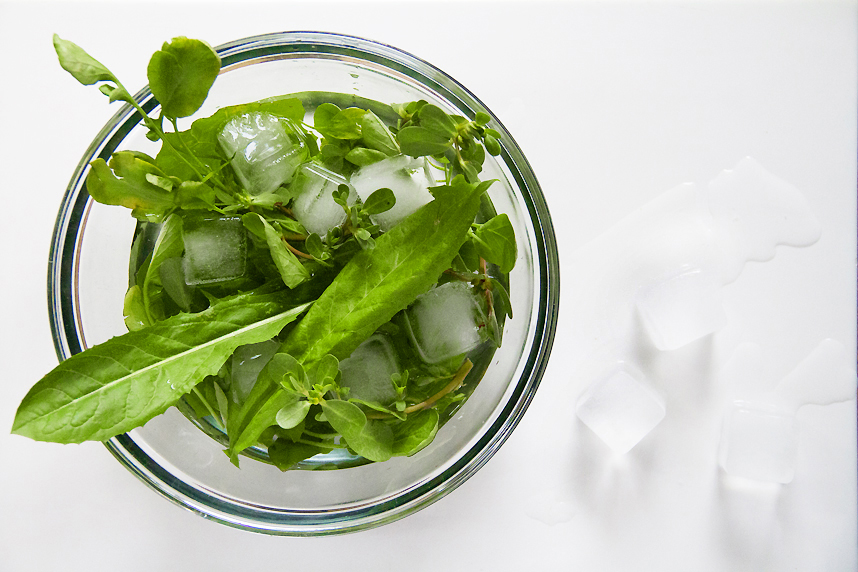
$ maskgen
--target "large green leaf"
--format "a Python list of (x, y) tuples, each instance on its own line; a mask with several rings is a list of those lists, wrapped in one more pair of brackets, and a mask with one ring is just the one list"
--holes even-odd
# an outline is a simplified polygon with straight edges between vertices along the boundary
[(304, 364), (313, 363), (329, 353), (341, 360), (349, 356), (360, 343), (434, 284), (456, 255), (479, 208), (481, 194), (487, 185), (471, 185), (458, 178), (452, 185), (433, 188), (435, 199), (376, 240), (375, 248), (362, 251), (354, 256), (287, 338), (282, 351), (291, 354)]
[(67, 443), (75, 443), (87, 440), (104, 440), (139, 426), (164, 411), (208, 375), (214, 375), (238, 346), (268, 340), (300, 315), (308, 306), (291, 307), (288, 292), (280, 291), (272, 293), (244, 293), (221, 301), (199, 314), (179, 314), (154, 325), (116, 337), (63, 361), (32, 388), (19, 405), (12, 432), (39, 440)]

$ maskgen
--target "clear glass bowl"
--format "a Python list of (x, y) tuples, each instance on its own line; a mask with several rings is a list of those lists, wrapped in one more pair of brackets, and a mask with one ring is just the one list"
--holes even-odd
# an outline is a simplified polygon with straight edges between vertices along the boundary
[[(220, 445), (174, 408), (138, 429), (105, 442), (117, 459), (149, 486), (176, 503), (206, 517), (231, 526), (265, 533), (307, 536), (355, 531), (393, 521), (436, 501), (465, 481), (495, 453), (517, 424), (534, 395), (547, 363), (556, 327), (559, 297), (559, 263), (551, 220), (536, 179), (524, 155), (494, 115), (490, 126), (501, 133), (502, 156), (487, 159), (481, 178), (499, 179), (488, 192), (497, 211), (507, 213), (516, 231), (520, 259), (509, 278), (514, 317), (506, 322), (504, 341), (472, 396), (440, 430), (433, 444), (411, 457), (337, 470), (280, 472), (276, 467), (246, 458), (239, 471), (229, 462)], [(341, 92), (387, 103), (424, 99), (450, 112), (472, 118), (477, 111), (491, 112), (460, 84), (430, 64), (394, 48), (355, 37), (321, 33), (298, 32), (263, 35), (218, 46), (224, 66), (203, 108), (194, 117), (208, 116), (220, 107), (290, 93), (320, 91)], [(127, 105), (103, 128), (85, 154), (73, 176), (58, 215), (49, 263), (48, 293), (54, 341), (60, 360), (125, 331), (122, 316), (123, 297), (128, 284), (128, 258), (135, 222), (125, 209), (92, 203), (84, 182), (90, 161), (124, 148), (156, 153), (158, 147), (146, 139), (137, 114)], [(135, 97), (150, 112), (159, 105), (146, 88)]]

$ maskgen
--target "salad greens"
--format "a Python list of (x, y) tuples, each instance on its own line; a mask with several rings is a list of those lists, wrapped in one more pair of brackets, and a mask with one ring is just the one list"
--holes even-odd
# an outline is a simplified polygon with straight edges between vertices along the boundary
[[(157, 116), (149, 116), (107, 68), (73, 43), (53, 37), (61, 66), (84, 85), (97, 84), (110, 101), (124, 101), (136, 109), (151, 141), (162, 141), (156, 158), (137, 151), (116, 151), (108, 160), (94, 159), (86, 179), (87, 192), (98, 203), (126, 207), (139, 222), (130, 257), (131, 277), (123, 308), (128, 332), (66, 359), (34, 386), (19, 406), (12, 431), (38, 440), (66, 443), (106, 439), (135, 428), (175, 404), (220, 435), (231, 461), (251, 446), (266, 450), (268, 459), (283, 471), (314, 455), (344, 448), (372, 462), (414, 454), (431, 442), (444, 419), (462, 402), (483, 372), (472, 363), (473, 347), (498, 348), (505, 318), (512, 317), (506, 282), (517, 256), (514, 232), (507, 214), (496, 215), (485, 193), (493, 181), (479, 180), (486, 154), (500, 154), (499, 133), (487, 126), (490, 116), (478, 112), (473, 120), (453, 115), (424, 101), (387, 105), (376, 102), (344, 106), (342, 94), (328, 94), (321, 103), (299, 93), (224, 108), (180, 131), (177, 120), (197, 113), (221, 69), (218, 54), (204, 42), (181, 37), (168, 42), (152, 56), (147, 70), (151, 91), (161, 105)], [(441, 293), (475, 316), (475, 324), (450, 352), (421, 360), (410, 336), (414, 315)], [(301, 211), (308, 200), (328, 200), (338, 221), (315, 233)], [(356, 356), (371, 346), (398, 368), (364, 371)], [(362, 194), (357, 179), (378, 172), (378, 184)], [(267, 145), (280, 153), (275, 162), (252, 152)], [(404, 188), (431, 173), (433, 182), (417, 189)], [(395, 211), (401, 212), (394, 223), (378, 217)]]

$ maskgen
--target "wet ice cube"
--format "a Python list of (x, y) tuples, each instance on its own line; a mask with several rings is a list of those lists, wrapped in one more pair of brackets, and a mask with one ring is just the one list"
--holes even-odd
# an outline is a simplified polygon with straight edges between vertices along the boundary
[(340, 386), (349, 388), (348, 397), (388, 405), (396, 399), (396, 391), (391, 380), (392, 375), (400, 372), (399, 360), (394, 347), (389, 338), (382, 334), (374, 334), (357, 347), (350, 356), (340, 362), (341, 379)]
[(621, 367), (595, 382), (582, 394), (577, 403), (576, 410), (578, 418), (614, 451), (621, 454), (628, 452), (658, 425), (665, 416), (665, 408), (662, 398), (649, 387), (641, 374)]
[(722, 301), (721, 285), (712, 272), (698, 267), (689, 267), (681, 270), (663, 280), (643, 285), (636, 293), (635, 302), (645, 328), (655, 346), (661, 350), (674, 350), (714, 332), (720, 329), (726, 322)]
[(291, 181), (297, 169), (309, 156), (306, 146), (298, 135), (298, 129), (289, 119), (279, 117), (263, 112), (252, 112), (235, 117), (226, 124), (218, 138), (219, 143), (227, 156), (231, 158), (231, 164), (240, 182), (251, 195), (273, 192), (280, 186)]
[(435, 364), (470, 351), (487, 339), (486, 316), (472, 288), (463, 282), (456, 281), (441, 285), (417, 297), (416, 301), (405, 311), (403, 322), (412, 343), (422, 360), (430, 364)]
[(263, 342), (241, 346), (236, 349), (231, 358), (231, 383), (230, 390), (234, 401), (239, 404), (243, 403), (246, 399), (254, 385), (260, 372), (278, 350), (281, 344), (274, 340), (268, 340)]
[(239, 217), (225, 217), (199, 220), (191, 224), (186, 224), (183, 234), (184, 252), (182, 263), (186, 284), (191, 285), (207, 284), (227, 281), (240, 277), (245, 273), (246, 257), (245, 230)]
[(789, 483), (793, 480), (798, 440), (798, 425), (796, 417), (792, 412), (771, 407), (741, 402), (732, 405), (725, 415), (722, 435), (719, 452), (719, 463), (726, 473), (731, 475), (759, 481), (774, 483)]
[(372, 220), (384, 231), (388, 230), (424, 205), (434, 200), (427, 188), (436, 184), (430, 173), (426, 158), (414, 158), (404, 155), (397, 155), (363, 167), (351, 177), (351, 183), (361, 200), (365, 201), (375, 191), (382, 188), (390, 188), (396, 199), (395, 205), (389, 210), (372, 216)]
[[(311, 163), (303, 165), (297, 175), (293, 186), (296, 196), (292, 209), (296, 218), (304, 227), (307, 231), (324, 237), (330, 229), (345, 222), (346, 216), (345, 209), (333, 200), (333, 194), (341, 184), (348, 184), (345, 178), (321, 166)], [(354, 204), (357, 195), (350, 186), (347, 204)]]

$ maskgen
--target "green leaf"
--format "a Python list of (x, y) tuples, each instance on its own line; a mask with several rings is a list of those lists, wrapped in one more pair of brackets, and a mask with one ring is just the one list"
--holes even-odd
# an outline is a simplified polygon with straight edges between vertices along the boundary
[[(360, 343), (431, 287), (457, 254), (479, 209), (481, 195), (490, 183), (471, 185), (458, 176), (450, 185), (432, 188), (435, 200), (422, 207), (375, 241), (375, 248), (356, 253), (315, 303), (311, 310), (288, 335), (280, 351), (291, 355), (305, 365), (315, 363), (330, 354), (340, 360), (349, 356)], [(265, 406), (270, 402), (275, 402), (284, 391), (278, 386), (256, 382), (242, 414), (245, 418), (253, 416), (256, 433), (250, 430), (241, 442), (232, 447), (234, 453), (253, 444), (265, 428), (275, 423), (276, 412), (283, 406)]]
[(24, 398), (17, 411), (12, 432), (35, 439), (64, 443), (77, 443), (87, 440), (105, 440), (139, 426), (164, 411), (208, 375), (215, 375), (226, 360), (239, 345), (261, 342), (274, 336), (287, 324), (297, 318), (310, 304), (291, 308), (287, 291), (264, 294), (250, 292), (222, 300), (200, 314), (180, 314), (146, 328), (116, 337), (65, 360), (38, 382)]
[(61, 66), (83, 85), (92, 85), (100, 81), (117, 81), (112, 73), (102, 64), (93, 58), (81, 48), (73, 42), (62, 39), (55, 33), (53, 39), (53, 44)]
[(149, 320), (145, 310), (141, 288), (137, 285), (133, 285), (126, 293), (123, 304), (123, 311), (124, 321), (129, 331), (134, 331), (139, 330), (149, 324)]
[(476, 112), (474, 122), (480, 126), (484, 126), (490, 122), (491, 118), (488, 114), (482, 112)]
[(501, 152), (501, 148), (499, 143), (497, 139), (490, 135), (485, 135), (484, 141), (485, 147), (489, 154), (493, 156), (498, 156)]
[(456, 255), (479, 208), (481, 186), (469, 185), (459, 178), (453, 181), (453, 185), (432, 188), (436, 199), (422, 207), (375, 241), (375, 249), (362, 251), (354, 256), (325, 291), (308, 314), (291, 332), (284, 344), (284, 350), (303, 363), (313, 363), (329, 352), (339, 359), (347, 358), (360, 343), (434, 284)]
[(161, 269), (162, 264), (169, 259), (180, 257), (184, 251), (183, 234), (183, 219), (174, 213), (168, 217), (162, 226), (154, 247), (151, 259), (142, 284), (142, 291), (143, 303), (151, 324), (166, 319), (164, 297), (165, 290), (162, 278)]
[(392, 190), (388, 188), (382, 188), (375, 191), (367, 198), (362, 207), (363, 212), (369, 215), (379, 214), (390, 210), (395, 204), (396, 198)]
[(287, 247), (281, 234), (258, 213), (247, 213), (242, 217), (242, 221), (246, 228), (259, 237), (264, 239), (269, 248), (270, 253), (283, 281), (289, 288), (293, 288), (309, 279), (310, 275), (307, 269)]
[(300, 125), (304, 116), (304, 108), (299, 100), (291, 97), (276, 97), (250, 103), (221, 108), (209, 117), (198, 119), (193, 122), (190, 129), (177, 133), (164, 133), (165, 144), (161, 148), (155, 160), (156, 165), (166, 174), (177, 177), (184, 181), (199, 180), (197, 172), (188, 165), (188, 161), (201, 164), (208, 172), (216, 171), (223, 165), (224, 159), (221, 155), (218, 138), (227, 122), (236, 117), (250, 112), (264, 112), (291, 120), (294, 125)]
[(514, 230), (507, 215), (500, 214), (481, 225), (474, 233), (474, 242), (480, 256), (488, 261), (497, 265), (502, 273), (507, 273), (511, 271), (515, 264), (517, 256), (517, 248)]
[(415, 454), (429, 444), (434, 438), (439, 427), (439, 412), (435, 409), (426, 409), (412, 414), (403, 422), (393, 426), (393, 435), (394, 439), (392, 449), (394, 456), (409, 456)]
[(359, 120), (362, 135), (361, 139), (365, 146), (370, 149), (381, 153), (385, 156), (393, 156), (400, 153), (399, 147), (395, 139), (390, 131), (384, 123), (371, 111), (367, 111)]
[(435, 133), (423, 127), (413, 126), (409, 126), (404, 128), (398, 132), (397, 139), (403, 154), (414, 157), (429, 156), (443, 153), (451, 147), (451, 139)]
[(339, 360), (332, 355), (328, 354), (316, 363), (310, 371), (310, 377), (313, 383), (320, 384), (326, 384), (335, 382), (339, 373)]
[(276, 417), (276, 421), (279, 426), (284, 429), (291, 429), (295, 427), (304, 420), (311, 406), (310, 402), (306, 400), (295, 401), (286, 405), (277, 412)]
[(386, 154), (380, 151), (363, 147), (356, 147), (345, 154), (344, 159), (359, 167), (366, 166), (387, 158)]
[(178, 36), (170, 42), (164, 43), (160, 51), (154, 53), (148, 65), (147, 74), (151, 91), (154, 96), (160, 103), (165, 116), (173, 118), (187, 117), (196, 112), (202, 105), (220, 70), (221, 64), (219, 56), (206, 42)]
[(214, 382), (212, 384), (214, 391), (219, 412), (223, 421), (228, 420), (229, 415), (230, 403), (229, 399), (218, 383)]
[(342, 111), (337, 105), (330, 103), (323, 103), (314, 110), (313, 121), (315, 129), (323, 133), (329, 128), (333, 117)]
[(272, 445), (268, 447), (269, 458), (276, 467), (283, 471), (288, 470), (301, 461), (316, 455), (330, 452), (331, 448), (324, 448), (302, 443), (291, 443), (284, 439), (278, 438)]
[(284, 391), (282, 383), (290, 380), (298, 386), (306, 386), (304, 371), (299, 363), (290, 355), (277, 352), (261, 371), (250, 393), (240, 408), (233, 408), (233, 413), (229, 420), (229, 456), (235, 460), (238, 453), (248, 447), (255, 445), (263, 431), (276, 423), (276, 417), (279, 411), (291, 403), (298, 401), (299, 395), (293, 391)]
[(449, 115), (435, 105), (427, 104), (422, 107), (419, 112), (420, 125), (429, 131), (442, 137), (448, 140), (456, 136), (457, 132), (456, 125)]
[(121, 206), (131, 209), (134, 216), (144, 220), (151, 216), (162, 216), (177, 206), (175, 194), (149, 182), (146, 177), (148, 174), (163, 175), (148, 156), (132, 151), (118, 151), (111, 156), (109, 165), (102, 159), (95, 159), (90, 165), (91, 167), (86, 179), (86, 188), (92, 199), (102, 204)]
[(378, 420), (369, 420), (360, 408), (355, 404), (340, 400), (324, 400), (321, 405), (326, 418), (333, 428), (341, 434), (351, 449), (360, 455), (372, 461), (381, 462), (390, 459), (392, 455), (393, 433), (386, 424)]

